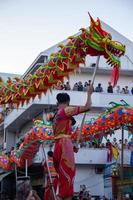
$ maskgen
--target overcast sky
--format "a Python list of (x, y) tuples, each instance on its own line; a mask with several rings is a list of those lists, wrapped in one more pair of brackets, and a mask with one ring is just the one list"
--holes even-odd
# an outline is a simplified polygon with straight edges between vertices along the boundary
[(99, 17), (103, 21), (131, 40), (133, 41), (133, 0), (47, 0), (0, 0), (0, 72), (5, 72), (23, 74), (40, 52), (63, 40), (69, 36), (75, 34), (82, 27), (87, 27), (89, 24), (89, 19), (87, 14), (88, 10), (94, 18)]

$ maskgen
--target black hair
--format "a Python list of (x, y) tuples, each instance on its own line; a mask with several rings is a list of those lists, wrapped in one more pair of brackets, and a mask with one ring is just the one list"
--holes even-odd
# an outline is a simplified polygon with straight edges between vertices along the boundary
[(65, 103), (70, 101), (70, 96), (66, 93), (60, 93), (58, 94), (57, 94), (56, 98), (59, 104), (60, 103)]
[(49, 157), (53, 157), (53, 152), (52, 151), (48, 151), (48, 153), (47, 153)]

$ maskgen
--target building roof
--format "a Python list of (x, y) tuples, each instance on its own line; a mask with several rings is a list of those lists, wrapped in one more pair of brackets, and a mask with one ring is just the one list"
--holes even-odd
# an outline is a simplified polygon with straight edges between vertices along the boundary
[(12, 78), (16, 77), (20, 77), (22, 75), (17, 74), (7, 73), (0, 72), (0, 76), (5, 82), (8, 78), (8, 77)]

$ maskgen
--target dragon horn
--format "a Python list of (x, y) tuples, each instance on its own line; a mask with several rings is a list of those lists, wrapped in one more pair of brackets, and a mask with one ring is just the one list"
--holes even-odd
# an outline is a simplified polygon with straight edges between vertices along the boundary
[(92, 17), (88, 11), (89, 18), (90, 16), (91, 24), (95, 24), (95, 22), (93, 18)]

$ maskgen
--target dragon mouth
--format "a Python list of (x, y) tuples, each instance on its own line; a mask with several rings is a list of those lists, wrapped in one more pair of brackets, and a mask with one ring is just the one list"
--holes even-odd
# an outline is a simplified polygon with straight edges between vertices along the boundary
[(123, 54), (124, 55), (125, 52), (122, 50), (120, 50), (114, 47), (111, 46), (113, 45), (106, 45), (105, 50), (105, 51), (107, 55), (105, 56), (107, 60), (106, 62), (110, 65), (113, 66), (118, 66), (119, 68), (120, 64), (120, 58)]
[(108, 44), (107, 49), (108, 51), (116, 57), (120, 57), (125, 53), (123, 51), (115, 48), (109, 45)]

